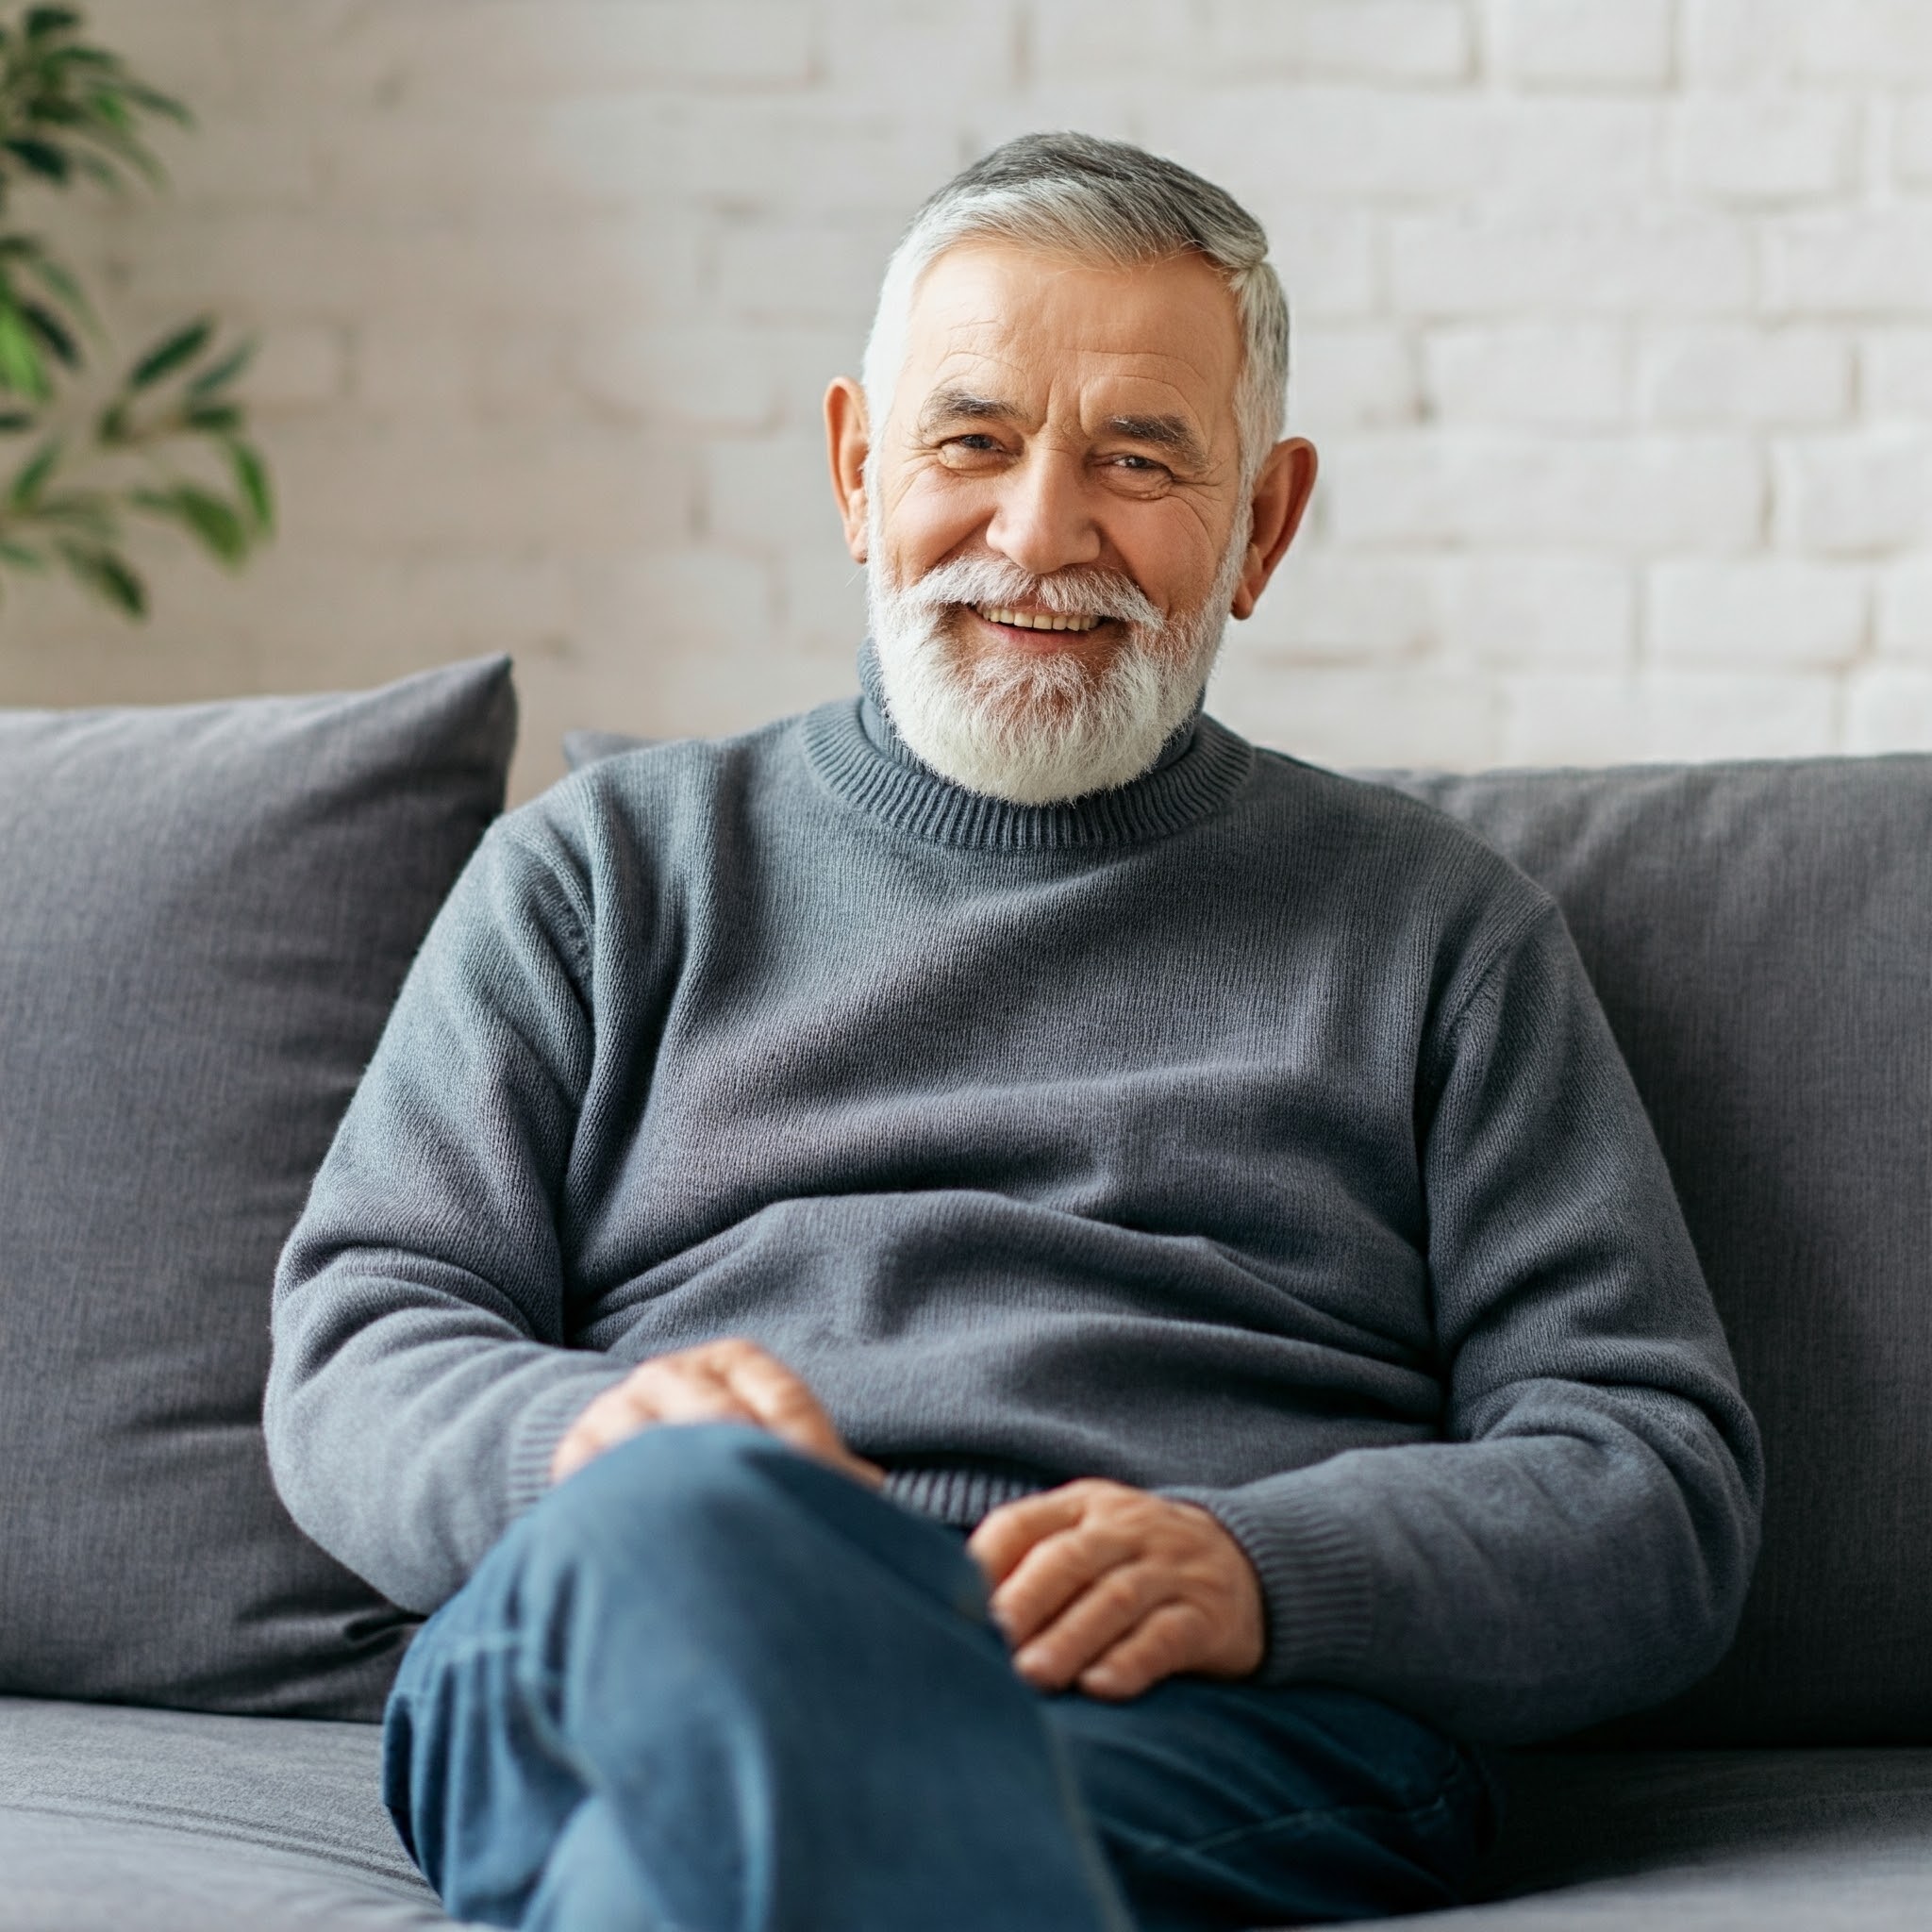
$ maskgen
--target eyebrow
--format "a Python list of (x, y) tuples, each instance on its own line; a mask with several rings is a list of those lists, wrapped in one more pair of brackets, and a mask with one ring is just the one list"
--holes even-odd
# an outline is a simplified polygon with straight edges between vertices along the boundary
[(1170, 415), (1117, 415), (1108, 419), (1104, 425), (1108, 432), (1129, 441), (1144, 443), (1172, 452), (1188, 467), (1206, 467), (1206, 453), (1191, 425), (1182, 417)]
[[(1192, 427), (1179, 415), (1119, 415), (1107, 418), (1102, 426), (1106, 433), (1173, 453), (1185, 467), (1205, 468), (1207, 454)], [(919, 427), (921, 434), (931, 434), (945, 423), (960, 421), (1013, 420), (1020, 411), (1008, 401), (957, 389), (934, 392), (920, 413)]]
[(960, 420), (1009, 420), (1017, 414), (1016, 407), (1006, 401), (955, 389), (937, 391), (926, 402), (921, 412), (919, 425), (922, 433), (928, 433), (945, 422)]
[[(1203, 470), (1208, 458), (1189, 422), (1179, 415), (1110, 415), (1100, 428), (1112, 437), (1124, 437), (1128, 442), (1144, 442), (1157, 450), (1169, 450), (1188, 470)], [(1010, 421), (1021, 411), (998, 396), (978, 396), (967, 389), (940, 389), (920, 410), (920, 435), (930, 435), (943, 424), (988, 424), (991, 421)]]

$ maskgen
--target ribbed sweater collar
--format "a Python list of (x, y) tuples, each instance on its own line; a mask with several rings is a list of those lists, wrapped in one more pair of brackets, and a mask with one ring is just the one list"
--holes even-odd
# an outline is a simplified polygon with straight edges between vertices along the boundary
[(1253, 766), (1253, 746), (1198, 709), (1172, 735), (1150, 771), (1127, 785), (1049, 806), (1020, 806), (980, 794), (942, 778), (907, 747), (891, 725), (871, 642), (858, 655), (863, 695), (853, 701), (822, 707), (804, 721), (806, 752), (822, 782), (839, 798), (909, 835), (950, 846), (1017, 850), (1046, 850), (1123, 844), (1168, 836), (1218, 812), (1241, 791)]

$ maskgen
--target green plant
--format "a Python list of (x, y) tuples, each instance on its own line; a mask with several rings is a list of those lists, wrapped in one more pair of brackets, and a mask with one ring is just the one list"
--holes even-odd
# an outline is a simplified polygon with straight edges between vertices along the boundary
[(152, 123), (193, 124), (184, 105), (144, 83), (119, 56), (83, 41), (84, 22), (76, 8), (35, 5), (0, 27), (0, 448), (15, 438), (21, 454), (8, 475), (0, 468), (0, 567), (37, 573), (55, 567), (130, 618), (145, 616), (149, 595), (125, 547), (130, 520), (143, 517), (182, 530), (225, 567), (238, 567), (274, 531), (270, 475), (252, 441), (237, 384), (254, 353), (252, 341), (224, 342), (216, 320), (205, 316), (168, 330), (103, 391), (89, 363), (110, 346), (79, 278), (42, 237), (15, 227), (16, 192), (30, 183), (58, 189), (89, 182), (116, 193), (161, 185), (164, 174), (145, 137)]

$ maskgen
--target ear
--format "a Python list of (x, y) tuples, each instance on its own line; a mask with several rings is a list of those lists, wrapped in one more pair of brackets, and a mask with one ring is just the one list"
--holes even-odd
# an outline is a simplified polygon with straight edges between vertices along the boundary
[(1252, 531), (1241, 574), (1231, 606), (1231, 614), (1239, 620), (1250, 617), (1260, 595), (1296, 534), (1315, 484), (1318, 465), (1315, 447), (1304, 438), (1290, 438), (1272, 449), (1256, 482), (1252, 501)]
[(856, 380), (841, 375), (830, 384), (824, 402), (831, 478), (849, 552), (855, 563), (865, 563), (867, 557), (867, 514), (863, 474), (870, 448), (870, 426), (864, 391)]

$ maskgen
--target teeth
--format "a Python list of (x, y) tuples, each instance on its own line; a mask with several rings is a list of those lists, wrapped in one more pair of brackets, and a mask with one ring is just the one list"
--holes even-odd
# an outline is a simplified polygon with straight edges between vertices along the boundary
[(1003, 608), (974, 607), (987, 621), (1019, 627), (1053, 631), (1087, 632), (1094, 628), (1101, 620), (1098, 615), (1072, 616), (1024, 613)]

